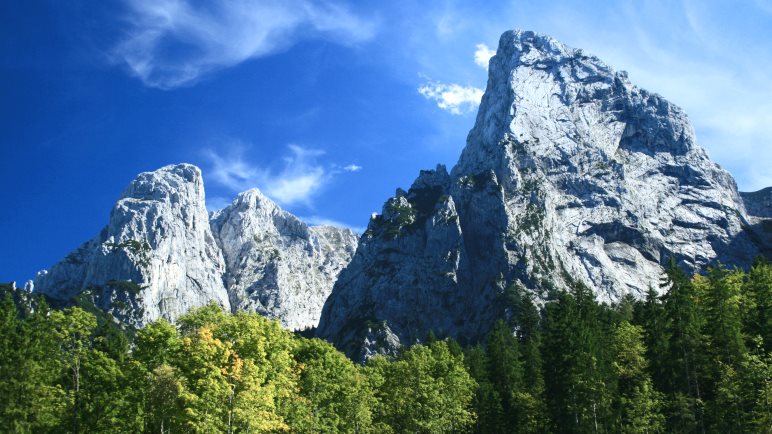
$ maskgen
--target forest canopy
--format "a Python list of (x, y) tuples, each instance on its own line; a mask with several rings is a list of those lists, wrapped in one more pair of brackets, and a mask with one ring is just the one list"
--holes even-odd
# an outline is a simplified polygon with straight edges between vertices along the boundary
[(451, 339), (429, 334), (424, 341), (402, 350), (397, 357), (373, 357), (364, 366), (352, 362), (328, 343), (283, 330), (279, 323), (251, 313), (227, 314), (213, 304), (189, 312), (174, 325), (162, 320), (138, 330), (128, 330), (89, 303), (52, 310), (45, 302), (9, 285), (2, 286), (0, 314), (0, 427), (16, 433), (144, 432), (239, 433), (281, 432), (410, 433), (476, 432), (481, 433), (541, 433), (772, 432), (772, 267), (760, 260), (748, 271), (712, 268), (705, 275), (689, 276), (671, 263), (659, 289), (652, 288), (642, 301), (627, 296), (615, 305), (600, 304), (589, 289), (579, 282), (540, 305), (524, 291), (512, 286), (503, 295), (512, 314), (495, 325), (485, 342), (464, 349)]

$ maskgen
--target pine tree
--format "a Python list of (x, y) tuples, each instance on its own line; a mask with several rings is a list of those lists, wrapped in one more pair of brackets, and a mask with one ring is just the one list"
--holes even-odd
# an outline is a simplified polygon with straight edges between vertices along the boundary
[(611, 429), (611, 404), (613, 387), (609, 386), (606, 364), (610, 364), (603, 348), (603, 328), (599, 318), (600, 308), (597, 304), (591, 291), (585, 285), (577, 284), (571, 293), (561, 292), (556, 300), (546, 305), (543, 349), (546, 393), (549, 411), (556, 432), (589, 433), (605, 432)]
[(655, 391), (650, 377), (647, 370), (648, 361), (646, 360), (642, 328), (625, 321), (617, 326), (614, 335), (613, 350), (615, 354), (613, 366), (617, 379), (619, 395), (617, 400), (618, 416), (620, 425), (619, 431), (623, 433), (651, 433), (662, 432), (664, 427), (664, 418), (661, 413), (662, 399), (661, 394)]
[(695, 300), (695, 292), (691, 280), (677, 265), (672, 257), (666, 271), (666, 278), (662, 285), (668, 290), (663, 297), (663, 316), (664, 322), (662, 332), (667, 344), (666, 365), (663, 369), (663, 391), (669, 399), (670, 407), (668, 414), (668, 430), (679, 432), (704, 432), (703, 409), (704, 404), (701, 383), (703, 376), (701, 368), (703, 345), (701, 330), (701, 318)]
[(523, 389), (528, 395), (523, 400), (527, 407), (521, 409), (521, 416), (518, 426), (519, 432), (524, 432), (542, 433), (547, 431), (548, 419), (545, 397), (545, 387), (543, 373), (543, 363), (541, 355), (542, 336), (541, 329), (541, 320), (539, 312), (530, 294), (524, 293), (521, 299), (521, 312), (518, 319), (519, 327), (518, 335), (521, 345), (521, 351), (523, 363)]
[(763, 258), (758, 258), (754, 263), (747, 275), (741, 292), (746, 295), (748, 304), (752, 307), (746, 311), (746, 326), (747, 334), (751, 337), (761, 337), (765, 351), (772, 352), (772, 265), (768, 264)]

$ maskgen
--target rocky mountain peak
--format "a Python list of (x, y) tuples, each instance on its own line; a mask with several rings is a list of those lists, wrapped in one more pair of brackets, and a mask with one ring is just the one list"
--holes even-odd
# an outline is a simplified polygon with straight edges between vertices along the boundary
[(322, 305), (339, 271), (348, 263), (357, 245), (357, 236), (349, 230), (331, 227), (309, 227), (298, 218), (282, 209), (256, 189), (240, 193), (229, 207), (208, 215), (205, 206), (204, 185), (200, 169), (190, 164), (178, 164), (139, 174), (127, 187), (111, 211), (109, 224), (99, 234), (47, 271), (39, 273), (30, 288), (66, 303), (85, 291), (91, 293), (99, 306), (125, 322), (139, 326), (162, 317), (172, 321), (191, 308), (214, 301), (229, 310), (255, 310), (269, 317), (279, 319), (287, 327), (302, 328), (316, 325)]
[(109, 224), (93, 239), (84, 244), (46, 272), (39, 273), (34, 284), (34, 291), (44, 293), (55, 299), (68, 300), (87, 289), (93, 294), (98, 305), (128, 323), (139, 325), (163, 317), (172, 321), (192, 307), (203, 305), (213, 300), (226, 308), (231, 308), (221, 278), (225, 270), (223, 258), (209, 227), (201, 172), (197, 167), (187, 164), (166, 166), (153, 172), (140, 173), (127, 187), (111, 211)]
[[(168, 165), (154, 171), (140, 173), (128, 186), (121, 195), (121, 199), (133, 198), (139, 200), (172, 200), (176, 202), (187, 201), (192, 203), (197, 202), (204, 198), (204, 189), (201, 171), (198, 167), (190, 164)], [(191, 193), (190, 197), (179, 193)]]
[(238, 195), (231, 205), (211, 216), (212, 227), (226, 262), (225, 282), (233, 309), (255, 311), (269, 317), (279, 319), (287, 328), (298, 329), (316, 327), (322, 307), (340, 270), (348, 264), (357, 246), (357, 236), (350, 230), (328, 226), (310, 227), (289, 212), (285, 211), (255, 188)]
[(596, 58), (545, 35), (523, 30), (503, 33), (496, 55), (490, 60), (488, 84), (475, 122), (458, 162), (449, 175), (443, 168), (422, 172), (408, 192), (400, 191), (385, 203), (382, 214), (373, 217), (351, 265), (343, 271), (323, 311), (318, 332), (357, 359), (395, 348), (373, 345), (372, 335), (389, 337), (380, 341), (407, 344), (423, 339), (429, 330), (469, 342), (481, 339), (496, 319), (506, 315), (508, 308), (501, 300), (507, 288), (529, 291), (538, 298), (548, 297), (550, 292), (580, 280), (594, 290), (600, 300), (613, 302), (628, 293), (639, 297), (650, 287), (658, 288), (663, 265), (671, 257), (693, 271), (719, 260), (726, 264), (747, 264), (762, 250), (764, 241), (749, 231), (748, 218), (732, 177), (710, 160), (698, 144), (685, 112), (660, 96), (633, 86), (624, 72), (617, 72)]

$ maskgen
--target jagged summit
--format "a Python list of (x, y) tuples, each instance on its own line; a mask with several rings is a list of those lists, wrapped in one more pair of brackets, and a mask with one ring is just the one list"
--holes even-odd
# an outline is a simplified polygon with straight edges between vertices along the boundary
[(100, 306), (131, 324), (141, 324), (162, 317), (172, 320), (193, 307), (202, 305), (213, 300), (229, 310), (230, 306), (222, 278), (225, 269), (223, 258), (210, 229), (205, 200), (201, 171), (197, 167), (187, 164), (166, 166), (153, 172), (141, 173), (130, 183), (111, 211), (109, 224), (93, 239), (84, 244), (46, 272), (39, 273), (34, 282), (34, 290), (58, 299), (69, 300), (86, 289), (94, 291)]
[(252, 189), (238, 195), (231, 205), (211, 216), (212, 228), (225, 258), (227, 271), (224, 277), (233, 309), (253, 311), (278, 319), (288, 328), (299, 329), (316, 326), (324, 303), (340, 270), (348, 264), (357, 246), (357, 237), (351, 230), (326, 226), (309, 226), (290, 213), (282, 209), (258, 190)]
[(747, 232), (748, 218), (732, 177), (710, 160), (698, 144), (684, 111), (659, 96), (633, 86), (623, 72), (618, 73), (595, 57), (569, 47), (548, 36), (526, 31), (512, 31), (502, 34), (496, 55), (490, 60), (488, 84), (475, 122), (459, 161), (448, 176), (444, 168), (422, 172), (410, 190), (386, 201), (382, 214), (373, 218), (349, 267), (343, 271), (323, 312), (318, 332), (356, 358), (367, 357), (375, 351), (393, 351), (395, 342), (406, 344), (422, 339), (429, 330), (465, 341), (479, 341), (495, 320), (507, 314), (500, 297), (508, 286), (525, 288), (539, 297), (547, 297), (550, 289), (569, 286), (568, 277), (590, 285), (601, 300), (613, 301), (628, 293), (639, 296), (650, 287), (658, 287), (662, 266), (671, 256), (690, 269), (698, 269), (717, 260), (730, 264), (747, 264), (760, 250), (760, 242)]
[(239, 194), (230, 206), (209, 216), (205, 207), (204, 185), (200, 169), (190, 164), (178, 164), (139, 174), (126, 188), (112, 210), (109, 223), (98, 236), (84, 244), (46, 272), (39, 273), (30, 287), (55, 299), (68, 301), (90, 288), (98, 305), (118, 318), (133, 325), (141, 325), (162, 317), (172, 321), (191, 308), (214, 301), (229, 310), (252, 310), (281, 321), (289, 328), (316, 326), (322, 305), (340, 269), (346, 265), (356, 248), (357, 240), (350, 230), (328, 227), (308, 227), (293, 215), (281, 209), (256, 189)]

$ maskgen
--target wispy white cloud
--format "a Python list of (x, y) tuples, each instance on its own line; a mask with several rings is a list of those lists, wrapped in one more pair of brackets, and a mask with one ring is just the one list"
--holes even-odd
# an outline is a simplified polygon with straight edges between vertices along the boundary
[(122, 63), (147, 86), (166, 89), (192, 84), (202, 77), (217, 70), (236, 65), (246, 60), (269, 55), (287, 48), (302, 39), (320, 37), (345, 45), (354, 45), (370, 39), (375, 34), (375, 22), (357, 16), (343, 6), (307, 0), (215, 0), (203, 3), (190, 0), (125, 0), (129, 11), (127, 18), (130, 27), (125, 38), (114, 49), (112, 54), (116, 62)]
[(358, 226), (354, 226), (335, 220), (326, 218), (319, 216), (309, 216), (307, 217), (301, 217), (301, 219), (309, 225), (316, 226), (332, 226), (346, 228), (350, 229), (354, 232), (358, 234), (362, 234), (366, 228)]
[(356, 164), (349, 164), (342, 169), (349, 172), (357, 172), (362, 170), (362, 166), (360, 166)]
[(486, 45), (482, 43), (476, 45), (476, 50), (474, 54), (474, 60), (477, 65), (487, 70), (488, 70), (490, 58), (496, 54), (496, 51), (491, 49)]
[(484, 93), (482, 89), (472, 86), (464, 86), (457, 84), (447, 84), (430, 81), (418, 88), (418, 92), (426, 98), (435, 101), (438, 107), (455, 115), (460, 115), (472, 112), (477, 109)]
[(205, 151), (205, 156), (210, 160), (210, 167), (206, 174), (210, 179), (234, 192), (239, 192), (258, 187), (269, 197), (283, 205), (303, 204), (310, 207), (312, 199), (327, 185), (335, 173), (319, 162), (319, 157), (323, 156), (323, 151), (296, 145), (288, 145), (289, 154), (283, 159), (283, 163), (278, 170), (265, 166), (261, 166), (248, 161), (244, 155), (245, 145), (233, 145), (224, 157), (220, 152), (209, 150)]

